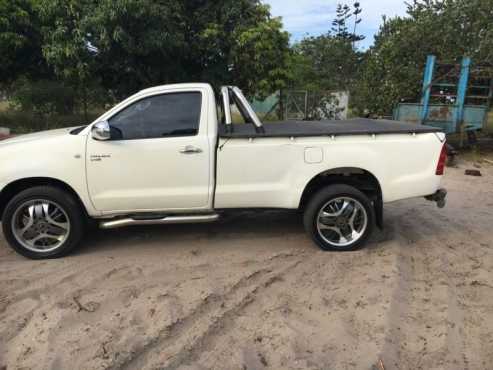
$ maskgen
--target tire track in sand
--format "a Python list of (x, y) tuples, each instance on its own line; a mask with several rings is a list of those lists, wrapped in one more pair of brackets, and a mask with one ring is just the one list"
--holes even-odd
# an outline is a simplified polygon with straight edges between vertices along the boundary
[(436, 364), (438, 365), (443, 357), (443, 349), (436, 350), (437, 341), (430, 343), (430, 336), (428, 331), (433, 328), (438, 320), (432, 313), (437, 309), (437, 305), (444, 305), (446, 295), (443, 289), (430, 283), (433, 279), (432, 257), (427, 247), (428, 239), (422, 239), (425, 234), (421, 228), (422, 224), (417, 225), (412, 221), (415, 210), (411, 209), (399, 215), (393, 222), (395, 229), (395, 237), (398, 243), (396, 266), (397, 281), (391, 296), (390, 309), (388, 313), (388, 328), (381, 354), (384, 364), (395, 369), (423, 369), (423, 362)]
[[(423, 363), (453, 370), (469, 369), (471, 365), (466, 351), (467, 343), (465, 315), (460, 298), (461, 294), (458, 287), (464, 286), (464, 280), (470, 273), (471, 255), (477, 255), (477, 250), (473, 254), (470, 248), (480, 248), (483, 244), (467, 237), (471, 230), (465, 226), (434, 211), (428, 215), (420, 215), (419, 223), (412, 221), (413, 209), (404, 214), (396, 221), (397, 235), (400, 246), (397, 260), (398, 280), (392, 296), (391, 308), (389, 314), (389, 328), (382, 354), (385, 363), (398, 369), (421, 369)], [(417, 343), (420, 339), (423, 343), (422, 350), (418, 350)], [(414, 333), (410, 335), (409, 329), (414, 328)], [(450, 234), (451, 225), (455, 232)], [(415, 331), (418, 326), (422, 326), (421, 330)]]
[(187, 316), (160, 330), (158, 334), (141, 347), (131, 352), (125, 357), (111, 365), (106, 369), (137, 369), (152, 368), (175, 369), (184, 363), (192, 360), (200, 354), (203, 347), (229, 322), (233, 321), (239, 311), (247, 306), (255, 300), (255, 296), (263, 291), (280, 279), (282, 275), (294, 268), (303, 261), (295, 255), (281, 256), (284, 260), (294, 258), (294, 262), (285, 263), (281, 268), (264, 267), (244, 276), (223, 294), (218, 295), (212, 294), (208, 296)]

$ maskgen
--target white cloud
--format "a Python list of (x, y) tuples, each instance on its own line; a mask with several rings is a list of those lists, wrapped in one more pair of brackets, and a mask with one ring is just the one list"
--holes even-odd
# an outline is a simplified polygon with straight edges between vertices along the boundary
[(327, 31), (330, 27), (330, 23), (334, 14), (336, 5), (326, 0), (263, 0), (271, 6), (271, 13), (275, 16), (281, 16), (283, 19), (284, 26), (292, 35), (293, 39), (298, 39), (302, 35), (306, 33), (313, 34), (319, 34)]
[[(262, 0), (271, 6), (271, 13), (275, 16), (281, 16), (286, 30), (290, 32), (293, 40), (299, 40), (304, 34), (317, 35), (327, 32), (331, 28), (331, 23), (335, 16), (335, 10), (338, 3), (345, 3), (345, 0)], [(365, 34), (367, 38), (361, 46), (365, 47), (369, 45), (373, 42), (373, 35), (377, 32), (382, 20), (382, 15), (389, 17), (399, 16), (405, 15), (406, 7), (404, 0), (359, 0), (363, 11), (362, 16), (363, 20), (359, 27), (361, 33)], [(352, 5), (353, 1), (346, 1), (347, 4)]]

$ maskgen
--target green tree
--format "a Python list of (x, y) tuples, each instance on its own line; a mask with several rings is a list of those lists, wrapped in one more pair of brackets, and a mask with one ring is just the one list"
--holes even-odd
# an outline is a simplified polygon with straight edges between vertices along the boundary
[(46, 63), (42, 53), (41, 42), (41, 37), (40, 20), (35, 10), (34, 3), (29, 0), (0, 0), (0, 53), (1, 57), (0, 70), (0, 85), (4, 88), (8, 88), (14, 81), (23, 76), (31, 79), (35, 79), (52, 76), (51, 72)]
[(324, 90), (343, 90), (350, 89), (354, 81), (360, 61), (360, 54), (353, 48), (352, 44), (349, 40), (331, 36), (331, 34), (314, 37), (309, 37), (304, 39), (298, 44), (293, 47), (296, 54), (293, 64), (294, 87), (317, 91)]
[[(258, 20), (252, 24), (237, 28), (232, 34), (232, 38), (237, 41), (231, 45), (231, 53), (228, 59), (228, 84), (238, 84), (249, 95), (265, 96), (272, 92), (286, 87), (290, 76), (287, 68), (290, 52), (288, 45), (289, 41), (289, 36), (287, 32), (282, 31), (282, 24), (280, 18), (270, 18), (268, 6), (261, 6), (258, 10)], [(215, 80), (223, 80), (222, 76), (216, 76)]]
[[(332, 22), (331, 32), (315, 37), (306, 37), (293, 47), (294, 54), (291, 60), (292, 87), (315, 91), (332, 90), (349, 90), (353, 88), (363, 54), (356, 49), (356, 42), (363, 40), (365, 36), (357, 34), (357, 26), (361, 21), (362, 9), (357, 1), (352, 8), (348, 5), (338, 4), (336, 12), (336, 17)], [(353, 17), (353, 25), (349, 24)]]
[(199, 1), (195, 0), (163, 0), (154, 2), (143, 0), (40, 0), (44, 27), (44, 54), (49, 63), (54, 66), (59, 75), (85, 87), (89, 81), (97, 81), (120, 98), (144, 87), (159, 84), (190, 81), (203, 81), (218, 85), (226, 83), (238, 83), (248, 94), (265, 94), (282, 86), (286, 77), (285, 67), (289, 50), (288, 35), (283, 31), (281, 21), (270, 16), (269, 8), (256, 0)]
[(408, 7), (407, 16), (403, 18), (384, 19), (373, 45), (368, 52), (364, 69), (359, 78), (360, 82), (358, 104), (360, 109), (368, 108), (375, 114), (390, 114), (395, 103), (403, 100), (418, 101), (420, 97), (422, 76), (427, 54), (435, 54), (441, 63), (455, 63), (465, 55), (470, 56), (475, 64), (490, 63), (493, 57), (493, 0), (414, 0)]
[[(362, 10), (361, 6), (359, 2), (355, 2), (353, 5), (353, 10), (348, 4), (338, 4), (336, 10), (336, 18), (332, 22), (332, 32), (334, 36), (340, 39), (348, 40), (354, 43), (358, 41), (362, 41), (365, 37), (356, 33), (357, 26), (362, 20), (360, 17)], [(354, 18), (353, 25), (353, 29), (351, 33), (350, 30), (349, 19)]]

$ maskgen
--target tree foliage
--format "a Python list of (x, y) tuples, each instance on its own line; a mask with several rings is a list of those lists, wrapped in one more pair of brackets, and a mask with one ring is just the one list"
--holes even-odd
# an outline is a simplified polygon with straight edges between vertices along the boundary
[(354, 82), (359, 64), (361, 59), (361, 55), (358, 51), (354, 49), (350, 40), (344, 39), (327, 34), (322, 36), (305, 38), (299, 44), (295, 45), (294, 50), (296, 55), (293, 64), (294, 87), (317, 91), (326, 90), (346, 90), (350, 88)]
[[(0, 86), (2, 90), (17, 91), (12, 95), (19, 106), (41, 113), (56, 111), (66, 113), (65, 105), (70, 110), (90, 106), (97, 102), (119, 99), (148, 86), (170, 83), (197, 81), (209, 82), (217, 87), (224, 84), (237, 84), (249, 95), (264, 96), (283, 87), (316, 91), (335, 90), (350, 90), (352, 106), (361, 112), (367, 108), (376, 114), (389, 114), (394, 104), (402, 100), (419, 101), (423, 69), (427, 54), (435, 54), (440, 62), (455, 62), (467, 54), (476, 63), (493, 62), (493, 0), (414, 0), (409, 3), (406, 16), (383, 20), (373, 46), (367, 51), (358, 50), (358, 44), (364, 37), (357, 32), (363, 15), (359, 2), (337, 6), (335, 19), (327, 24), (327, 33), (316, 37), (309, 36), (290, 46), (289, 36), (283, 29), (280, 19), (271, 17), (268, 7), (259, 0), (27, 0), (0, 0)], [(50, 97), (60, 100), (61, 104), (49, 102)]]
[(361, 21), (362, 9), (357, 1), (352, 8), (348, 5), (338, 4), (336, 11), (336, 17), (332, 22), (332, 29), (325, 34), (316, 37), (308, 36), (293, 46), (294, 53), (291, 64), (292, 85), (296, 88), (319, 91), (334, 90), (351, 90), (356, 82), (357, 72), (361, 63), (363, 53), (356, 48), (356, 43), (364, 39), (364, 36), (357, 33), (357, 26)]
[(99, 78), (102, 85), (120, 97), (151, 85), (180, 82), (203, 81), (217, 85), (236, 82), (249, 94), (264, 94), (281, 86), (286, 78), (285, 68), (288, 52), (288, 34), (283, 31), (280, 19), (271, 18), (268, 7), (255, 0), (200, 1), (196, 0), (163, 0), (154, 2), (143, 0), (41, 0), (41, 12), (44, 22), (43, 32), (45, 36), (43, 50), (47, 60), (62, 77), (86, 83), (90, 79)]
[(0, 86), (7, 87), (18, 77), (22, 75), (34, 78), (41, 76), (48, 76), (50, 71), (42, 54), (42, 36), (40, 30), (40, 20), (36, 13), (33, 2), (29, 0), (0, 0), (0, 54), (1, 58), (0, 69)]
[(12, 104), (21, 108), (26, 111), (32, 112), (36, 115), (40, 116), (58, 114), (68, 114), (72, 112), (75, 104), (75, 97), (72, 89), (52, 80), (40, 80), (36, 81), (22, 80), (17, 83), (15, 92), (11, 99)]
[(464, 56), (470, 56), (475, 64), (487, 62), (491, 63), (493, 56), (493, 0), (414, 0), (408, 7), (407, 16), (390, 19), (384, 19), (373, 45), (368, 52), (364, 70), (360, 77), (360, 95), (358, 102), (360, 109), (367, 108), (376, 114), (389, 114), (394, 104), (402, 100), (419, 101), (422, 77), (427, 54), (435, 54), (441, 63), (456, 63)]
[[(348, 4), (338, 4), (336, 10), (336, 18), (332, 22), (332, 32), (334, 36), (340, 39), (348, 40), (352, 42), (362, 41), (365, 37), (356, 33), (357, 26), (362, 20), (360, 16), (362, 9), (359, 2), (355, 2), (353, 5), (353, 10)], [(354, 17), (353, 25), (353, 29), (351, 32), (350, 29), (349, 20)]]

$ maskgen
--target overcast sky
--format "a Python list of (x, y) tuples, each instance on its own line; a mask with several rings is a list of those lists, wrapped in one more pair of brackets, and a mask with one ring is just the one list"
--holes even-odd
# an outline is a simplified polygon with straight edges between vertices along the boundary
[[(275, 16), (282, 16), (284, 27), (291, 35), (292, 41), (296, 41), (302, 38), (306, 33), (315, 36), (326, 32), (330, 29), (332, 20), (334, 19), (336, 6), (340, 2), (344, 3), (344, 0), (262, 0), (271, 6), (271, 13)], [(366, 39), (360, 43), (359, 47), (366, 48), (373, 43), (373, 35), (377, 32), (384, 14), (390, 17), (398, 15), (405, 15), (406, 7), (404, 0), (359, 0), (363, 11), (362, 15), (363, 21), (360, 23), (358, 32), (365, 35)], [(345, 3), (352, 5), (353, 1), (350, 0)]]

